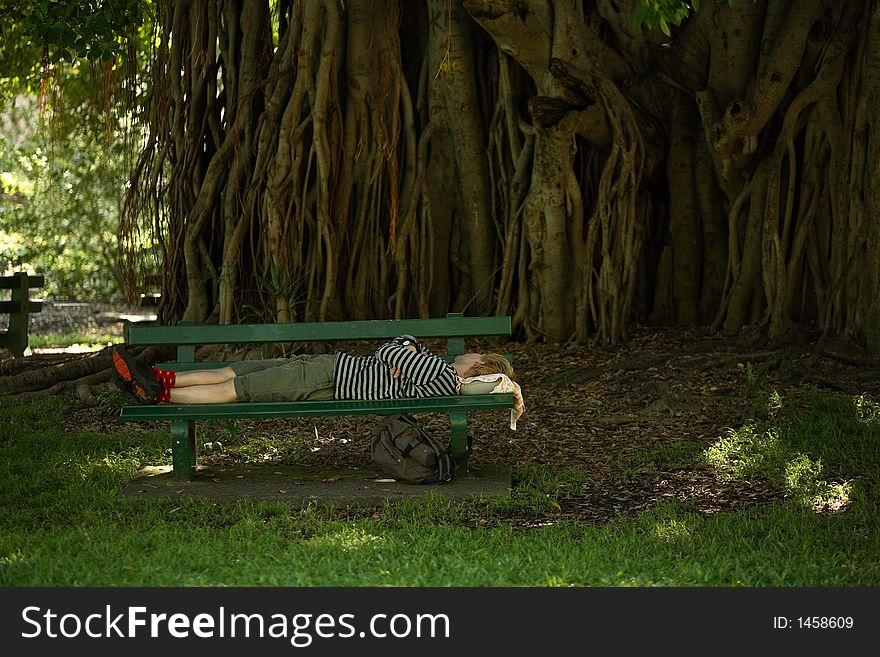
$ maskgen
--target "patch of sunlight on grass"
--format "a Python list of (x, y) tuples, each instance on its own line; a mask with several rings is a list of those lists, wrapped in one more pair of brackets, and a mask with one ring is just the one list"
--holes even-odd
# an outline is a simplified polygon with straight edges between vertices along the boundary
[(691, 530), (687, 523), (678, 518), (673, 518), (657, 523), (652, 530), (661, 542), (670, 543), (682, 540), (689, 539), (691, 535)]
[(634, 588), (642, 586), (642, 583), (638, 581), (635, 577), (625, 577), (623, 571), (618, 571), (616, 576), (620, 579), (613, 585), (621, 587), (629, 587)]
[(355, 551), (363, 549), (366, 547), (378, 547), (383, 541), (382, 537), (367, 532), (359, 528), (344, 528), (339, 531), (312, 538), (308, 541), (308, 545), (315, 547), (319, 547), (341, 549), (345, 551)]
[(704, 453), (709, 464), (722, 468), (728, 478), (744, 478), (772, 468), (773, 462), (778, 460), (778, 432), (775, 426), (761, 432), (756, 424), (746, 424), (738, 429), (728, 428), (717, 443), (707, 449)]
[(546, 582), (547, 587), (554, 588), (564, 588), (576, 586), (574, 584), (557, 575), (548, 575)]
[(0, 556), (0, 566), (18, 565), (26, 562), (27, 560), (23, 554), (19, 549), (4, 556)]
[[(819, 431), (818, 427), (808, 423), (795, 429), (785, 424), (787, 440), (781, 440), (780, 427), (774, 424), (766, 425), (750, 422), (736, 429), (728, 428), (716, 443), (703, 452), (705, 462), (718, 468), (725, 478), (744, 480), (757, 477), (776, 483), (785, 491), (787, 497), (816, 512), (839, 512), (844, 510), (852, 495), (852, 486), (850, 481), (830, 482), (823, 478), (824, 467), (821, 460), (793, 447), (791, 431)], [(855, 399), (856, 408), (863, 421), (868, 422), (880, 419), (880, 406), (864, 396)], [(770, 399), (771, 410), (778, 410), (783, 404), (777, 394)]]
[(875, 401), (868, 395), (863, 394), (855, 397), (853, 401), (856, 412), (859, 419), (866, 424), (875, 423), (880, 423), (880, 404)]
[(794, 458), (786, 463), (784, 476), (786, 490), (791, 492), (798, 500), (802, 504), (811, 508), (817, 512), (839, 512), (844, 510), (852, 494), (852, 487), (851, 482), (834, 482), (830, 483), (820, 478), (822, 471), (821, 461), (815, 461), (803, 454), (797, 454)]

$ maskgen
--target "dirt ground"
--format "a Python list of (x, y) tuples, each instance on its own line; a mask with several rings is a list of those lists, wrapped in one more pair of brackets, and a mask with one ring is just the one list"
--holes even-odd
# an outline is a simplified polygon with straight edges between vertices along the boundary
[[(478, 340), (468, 341), (467, 349), (510, 352), (523, 391), (526, 408), (515, 432), (509, 429), (506, 411), (484, 411), (469, 414), (474, 440), (472, 462), (512, 466), (514, 485), (533, 463), (580, 471), (586, 483), (579, 490), (569, 491), (554, 504), (554, 515), (595, 523), (644, 510), (672, 497), (690, 502), (693, 508), (706, 513), (737, 509), (778, 499), (783, 493), (762, 481), (729, 482), (710, 466), (695, 465), (695, 459), (654, 459), (660, 447), (673, 447), (692, 454), (715, 443), (726, 430), (766, 413), (766, 391), (776, 390), (784, 400), (794, 389), (810, 387), (880, 396), (880, 361), (847, 344), (818, 344), (818, 336), (803, 332), (798, 343), (780, 347), (763, 346), (747, 334), (734, 337), (714, 336), (704, 329), (681, 329), (633, 326), (627, 344), (610, 349), (580, 345), (538, 344)], [(341, 469), (369, 465), (369, 436), (373, 418), (356, 417), (237, 421), (232, 425), (199, 426), (200, 463), (212, 466), (240, 465), (246, 460), (280, 465), (293, 463)], [(118, 421), (99, 407), (85, 406), (68, 413), (70, 430), (88, 427), (97, 430), (118, 428)], [(449, 423), (443, 415), (421, 415), (425, 427), (442, 432)], [(541, 519), (513, 518), (527, 525)], [(428, 347), (439, 348), (442, 343), (428, 340)]]

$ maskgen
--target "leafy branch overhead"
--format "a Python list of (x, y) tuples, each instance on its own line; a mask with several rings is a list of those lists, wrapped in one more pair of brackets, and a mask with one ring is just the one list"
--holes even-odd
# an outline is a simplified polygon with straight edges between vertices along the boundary
[(148, 47), (152, 2), (145, 0), (110, 0), (79, 2), (67, 0), (0, 1), (0, 196), (0, 271), (26, 269), (46, 275), (46, 293), (57, 300), (117, 296), (121, 285), (116, 264), (119, 212), (132, 151), (141, 137), (134, 119), (139, 97), (148, 87), (136, 78)]
[(151, 4), (143, 0), (92, 0), (85, 2), (74, 0), (36, 0), (23, 2), (14, 1), (0, 4), (0, 37), (5, 44), (2, 48), (16, 47), (23, 41), (42, 52), (42, 57), (50, 63), (64, 61), (70, 63), (79, 60), (107, 61), (114, 57), (121, 57), (127, 54), (126, 36), (142, 24)]
[[(699, 11), (701, 0), (638, 0), (638, 5), (633, 12), (632, 23), (635, 28), (643, 24), (652, 29), (659, 27), (666, 36), (671, 36), (671, 30), (670, 25), (680, 26), (692, 13)], [(731, 5), (736, 0), (727, 0)]]

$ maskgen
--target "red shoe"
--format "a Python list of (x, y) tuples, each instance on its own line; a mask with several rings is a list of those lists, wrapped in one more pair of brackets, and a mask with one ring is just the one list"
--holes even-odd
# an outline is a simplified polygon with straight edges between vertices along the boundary
[(120, 389), (131, 394), (139, 401), (143, 403), (156, 403), (156, 397), (162, 390), (162, 386), (151, 367), (145, 363), (137, 359), (127, 352), (123, 346), (117, 346), (112, 349), (113, 365), (113, 376), (114, 382)]

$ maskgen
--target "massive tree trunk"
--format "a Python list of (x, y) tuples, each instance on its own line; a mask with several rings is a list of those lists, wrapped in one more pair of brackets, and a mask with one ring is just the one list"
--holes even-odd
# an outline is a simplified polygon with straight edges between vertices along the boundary
[(155, 239), (162, 276), (164, 321), (288, 321), (441, 315), (453, 309), (473, 314), (510, 313), (518, 333), (527, 339), (620, 342), (632, 321), (710, 326), (730, 334), (752, 325), (777, 341), (810, 324), (827, 336), (844, 335), (880, 350), (880, 260), (870, 245), (878, 233), (876, 109), (880, 68), (877, 3), (779, 0), (707, 2), (671, 36), (632, 25), (635, 2), (558, 0), (247, 0), (173, 0), (159, 5), (160, 37), (153, 66), (150, 136), (133, 177), (124, 233), (130, 272), (148, 233)]
[(453, 219), (457, 222), (461, 246), (461, 281), (453, 306), (467, 308), (473, 314), (487, 314), (490, 310), (495, 289), (494, 282), (496, 235), (492, 222), (492, 195), (489, 183), (488, 163), (485, 155), (487, 146), (486, 123), (478, 86), (478, 61), (473, 32), (476, 28), (460, 4), (441, 0), (427, 0), (430, 26), (427, 58), (430, 111), (426, 119), (437, 122), (442, 128), (432, 140), (432, 148), (437, 147), (441, 161), (453, 165), (446, 175), (452, 177), (442, 191), (454, 199)]

